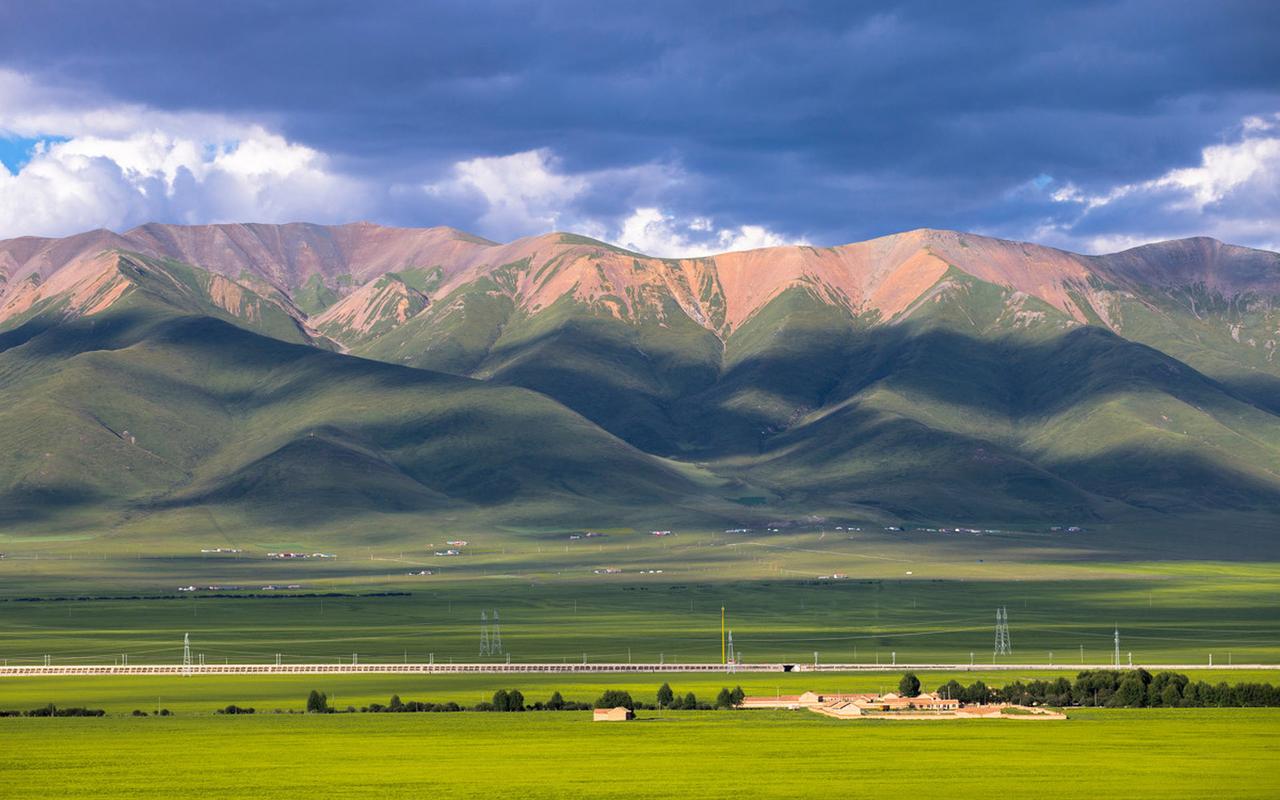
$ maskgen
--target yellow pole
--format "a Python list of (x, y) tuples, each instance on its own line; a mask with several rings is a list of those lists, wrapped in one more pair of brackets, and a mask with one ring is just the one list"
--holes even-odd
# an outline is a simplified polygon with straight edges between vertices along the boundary
[(721, 663), (726, 664), (725, 626), (725, 609), (722, 605), (721, 612)]

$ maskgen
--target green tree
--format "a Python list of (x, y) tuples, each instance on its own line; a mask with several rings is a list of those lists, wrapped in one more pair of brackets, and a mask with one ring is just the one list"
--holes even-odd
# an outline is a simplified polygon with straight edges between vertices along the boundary
[(685, 710), (696, 710), (698, 706), (698, 702), (696, 696), (693, 692), (688, 692), (685, 697), (682, 705)]
[(521, 712), (525, 710), (524, 695), (517, 689), (512, 689), (508, 695), (508, 710), (511, 711)]
[(899, 695), (905, 697), (915, 697), (919, 695), (921, 686), (920, 681), (914, 673), (905, 673), (900, 680), (898, 690)]
[(738, 686), (731, 692), (731, 698), (732, 702), (735, 707), (741, 705), (745, 698), (745, 694), (740, 686)]
[(940, 686), (937, 691), (938, 695), (944, 698), (953, 699), (963, 699), (965, 694), (965, 689), (958, 681), (952, 679)]
[(992, 693), (990, 688), (982, 681), (978, 680), (964, 690), (964, 696), (961, 698), (962, 702), (971, 703), (985, 703), (989, 701)]
[(390, 699), (388, 708), (393, 711), (398, 711), (402, 709), (404, 705), (399, 695), (393, 695)]
[(1105, 704), (1111, 707), (1140, 707), (1145, 705), (1146, 695), (1146, 686), (1139, 675), (1131, 673), (1123, 678), (1115, 692)]
[(634, 702), (629, 692), (621, 690), (607, 690), (603, 694), (594, 704), (595, 708), (607, 708), (624, 707), (634, 710)]
[(656, 699), (659, 708), (669, 708), (673, 707), (674, 695), (673, 691), (668, 683), (664, 682), (657, 692)]
[(307, 700), (306, 709), (307, 713), (326, 713), (330, 710), (328, 706), (326, 695), (316, 690), (312, 690), (309, 695)]
[(510, 710), (510, 700), (508, 692), (503, 689), (499, 689), (494, 694), (492, 699), (493, 711), (504, 712)]
[(556, 711), (564, 709), (565, 704), (564, 699), (559, 691), (555, 691), (546, 704), (547, 709)]
[(719, 691), (714, 704), (716, 708), (721, 709), (731, 708), (733, 706), (732, 695), (730, 691), (726, 686)]
[(1163, 702), (1169, 688), (1174, 687), (1177, 700), (1181, 700), (1189, 681), (1186, 675), (1169, 671), (1162, 671), (1153, 676), (1147, 688), (1148, 698), (1148, 704), (1154, 707), (1165, 705), (1177, 705), (1180, 703), (1167, 704)]

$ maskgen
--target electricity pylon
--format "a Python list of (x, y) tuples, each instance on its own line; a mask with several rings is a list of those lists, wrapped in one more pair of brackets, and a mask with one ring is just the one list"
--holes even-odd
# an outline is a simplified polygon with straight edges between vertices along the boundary
[(1006, 608), (1002, 606), (996, 610), (996, 620), (994, 654), (996, 656), (1012, 654), (1012, 651), (1008, 627), (1008, 620)]

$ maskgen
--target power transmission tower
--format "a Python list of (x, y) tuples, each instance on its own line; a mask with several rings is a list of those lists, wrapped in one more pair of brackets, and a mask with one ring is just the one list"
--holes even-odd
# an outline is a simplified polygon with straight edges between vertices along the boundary
[(996, 610), (996, 620), (994, 654), (995, 656), (1006, 655), (1011, 655), (1012, 651), (1008, 627), (1007, 609), (1002, 606)]
[(729, 630), (727, 636), (727, 656), (728, 672), (736, 672), (736, 666), (737, 662), (734, 647), (732, 635), (732, 630)]
[(493, 623), (491, 633), (490, 647), (492, 654), (501, 654), (503, 650), (499, 620), (499, 614), (496, 608), (493, 612)]
[(192, 663), (189, 637), (189, 633), (184, 633), (183, 658), (183, 675), (190, 675)]
[(491, 652), (488, 629), (487, 613), (481, 611), (481, 618), (480, 647), (479, 652), (480, 656), (488, 656)]
[(1118, 624), (1115, 628), (1114, 637), (1114, 654), (1113, 661), (1116, 668), (1120, 668), (1120, 643), (1118, 629)]

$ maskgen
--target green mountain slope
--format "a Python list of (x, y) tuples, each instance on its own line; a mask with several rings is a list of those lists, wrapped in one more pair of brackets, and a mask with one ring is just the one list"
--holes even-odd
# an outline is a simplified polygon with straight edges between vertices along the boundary
[[(501, 246), (452, 232), (343, 227), (332, 235), (312, 225), (299, 229), (306, 242), (330, 241), (334, 261), (308, 245), (305, 281), (292, 250), (257, 255), (239, 280), (164, 256), (115, 251), (87, 252), (60, 269), (24, 267), (0, 294), (0, 432), (16, 445), (0, 457), (0, 497), (8, 520), (44, 524), (57, 515), (183, 514), (214, 509), (277, 526), (324, 526), (336, 519), (426, 519), (440, 514), (579, 525), (660, 516), (741, 523), (815, 515), (936, 522), (1038, 523), (1162, 516), (1171, 520), (1218, 512), (1267, 516), (1280, 511), (1280, 369), (1272, 358), (1280, 340), (1280, 257), (1205, 240), (1184, 240), (1096, 258), (950, 232), (918, 231), (842, 248), (782, 248), (688, 260), (652, 259), (579, 237), (545, 236)], [(196, 229), (163, 229), (186, 253), (221, 252)], [(268, 240), (270, 230), (233, 228), (230, 234)]]
[[(1280, 421), (1234, 389), (1162, 353), (1098, 327), (1083, 326), (1055, 306), (951, 268), (891, 321), (837, 304), (804, 286), (789, 288), (721, 340), (672, 306), (662, 315), (620, 318), (610, 309), (565, 299), (532, 315), (510, 306), (493, 318), (467, 364), (478, 377), (525, 386), (549, 395), (642, 449), (706, 462), (722, 475), (747, 481), (788, 510), (857, 508), (925, 519), (1096, 519), (1143, 510), (1227, 508), (1264, 511), (1280, 501)], [(438, 319), (424, 314), (413, 333), (438, 345), (479, 319), (463, 301)], [(506, 297), (493, 285), (471, 290), (487, 298)], [(413, 348), (408, 329), (401, 329), (396, 348)], [(453, 328), (432, 323), (451, 318)]]
[(0, 457), (0, 503), (11, 520), (47, 517), (91, 504), (120, 514), (195, 506), (238, 507), (249, 516), (278, 525), (299, 525), (349, 514), (537, 504), (550, 510), (574, 507), (587, 519), (605, 509), (696, 501), (712, 483), (634, 449), (545, 397), (528, 391), (354, 358), (270, 338), (213, 317), (186, 313), (139, 291), (98, 315), (57, 324), (38, 317), (0, 335), (0, 437), (11, 444)]

